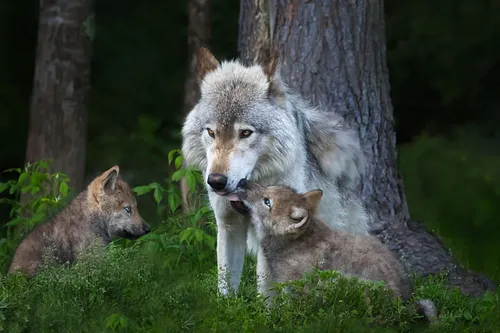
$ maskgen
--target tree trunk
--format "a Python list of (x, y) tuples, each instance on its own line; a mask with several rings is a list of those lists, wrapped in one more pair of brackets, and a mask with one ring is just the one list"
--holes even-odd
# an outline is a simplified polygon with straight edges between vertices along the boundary
[[(185, 84), (184, 111), (185, 115), (194, 107), (200, 97), (199, 82), (197, 67), (198, 52), (201, 47), (208, 47), (211, 39), (211, 0), (188, 0), (188, 53), (189, 59), (187, 75)], [(186, 212), (193, 208), (197, 207), (199, 204), (198, 200), (188, 197), (189, 189), (183, 177), (180, 183), (183, 202), (183, 211)]]
[(93, 0), (40, 0), (40, 10), (35, 70), (26, 158), (28, 162), (44, 159), (50, 159), (53, 163), (53, 170), (68, 174), (73, 189), (80, 191), (83, 185), (85, 160), (88, 93), (90, 86), (90, 66), (92, 42), (85, 30), (84, 22), (89, 16)]
[[(366, 157), (366, 176), (363, 183), (362, 192), (367, 208), (373, 212), (376, 221), (383, 221), (372, 226), (373, 231), (397, 255), (408, 270), (419, 275), (426, 275), (447, 271), (449, 283), (460, 287), (465, 292), (476, 295), (495, 289), (495, 285), (483, 276), (470, 272), (459, 266), (437, 237), (429, 233), (422, 224), (410, 220), (402, 181), (397, 170), (397, 159), (396, 142), (388, 72), (386, 61), (385, 29), (383, 0), (321, 0), (299, 1), (271, 0), (271, 6), (260, 6), (261, 0), (242, 1), (240, 21), (240, 50), (243, 60), (248, 61), (255, 59), (263, 43), (255, 44), (257, 28), (247, 29), (259, 23), (257, 18), (268, 16), (270, 24), (269, 29), (272, 33), (272, 49), (278, 49), (283, 80), (293, 89), (323, 109), (335, 111), (344, 116), (347, 121), (359, 131), (361, 141)], [(256, 12), (267, 10), (266, 14)]]

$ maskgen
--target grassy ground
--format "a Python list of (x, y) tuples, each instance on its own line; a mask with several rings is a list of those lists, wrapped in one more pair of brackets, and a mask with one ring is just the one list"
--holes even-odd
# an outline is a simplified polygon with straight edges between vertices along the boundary
[[(232, 297), (222, 298), (217, 295), (215, 232), (212, 215), (205, 208), (188, 217), (180, 216), (167, 218), (154, 232), (136, 242), (118, 241), (104, 251), (94, 250), (71, 268), (46, 266), (36, 278), (29, 280), (19, 275), (3, 276), (19, 239), (18, 235), (46, 218), (47, 213), (63, 205), (68, 189), (63, 176), (54, 174), (45, 177), (35, 169), (34, 173), (20, 173), (18, 182), (0, 185), (0, 191), (37, 193), (36, 199), (23, 206), (11, 201), (13, 215), (8, 228), (4, 228), (0, 242), (0, 332), (232, 332), (493, 332), (500, 332), (500, 292), (485, 295), (482, 299), (471, 299), (443, 285), (439, 279), (416, 280), (414, 299), (429, 298), (435, 301), (440, 313), (440, 323), (429, 326), (417, 312), (411, 301), (405, 307), (400, 301), (391, 299), (381, 284), (371, 284), (341, 277), (334, 272), (311, 276), (296, 283), (296, 290), (303, 290), (305, 283), (314, 286), (309, 292), (279, 297), (275, 306), (269, 311), (256, 293), (255, 260), (248, 257), (240, 290)], [(486, 147), (495, 145), (477, 144), (468, 139), (461, 144), (425, 137), (413, 145), (400, 148), (400, 169), (404, 177), (407, 196), (412, 216), (423, 221), (441, 236), (462, 263), (495, 279), (499, 280), (500, 249), (497, 235), (500, 229), (497, 219), (500, 209), (492, 203), (500, 199), (500, 159), (469, 147)], [(166, 211), (175, 211), (180, 201), (179, 195), (173, 192), (174, 186), (154, 183), (136, 188), (138, 194), (152, 194), (157, 206), (156, 216), (167, 216)], [(177, 179), (184, 176), (196, 184), (196, 177), (185, 171)], [(370, 291), (370, 303), (365, 302), (364, 293), (367, 287)], [(47, 181), (51, 185), (47, 193), (39, 192)], [(205, 226), (200, 224), (202, 214), (210, 220)], [(25, 212), (35, 212), (29, 220), (23, 217)], [(318, 286), (318, 278), (327, 281)]]
[[(105, 250), (93, 250), (71, 268), (47, 265), (36, 278), (29, 280), (20, 275), (0, 277), (0, 331), (12, 333), (25, 332), (280, 332), (497, 332), (500, 328), (500, 293), (473, 300), (441, 285), (439, 279), (416, 281), (415, 298), (433, 298), (440, 310), (441, 324), (428, 326), (411, 305), (405, 306), (398, 300), (392, 300), (381, 284), (374, 284), (341, 277), (334, 272), (314, 274), (295, 284), (296, 290), (303, 290), (306, 284), (317, 286), (308, 292), (299, 292), (293, 296), (280, 296), (274, 308), (269, 312), (256, 294), (254, 259), (248, 258), (241, 287), (237, 295), (227, 298), (219, 298), (216, 289), (215, 251), (209, 242), (191, 237), (191, 245), (180, 241), (185, 226), (181, 219), (166, 221), (158, 231), (135, 243), (118, 242)], [(370, 304), (364, 301), (363, 292), (367, 287), (370, 291)], [(318, 285), (320, 279), (327, 283)]]

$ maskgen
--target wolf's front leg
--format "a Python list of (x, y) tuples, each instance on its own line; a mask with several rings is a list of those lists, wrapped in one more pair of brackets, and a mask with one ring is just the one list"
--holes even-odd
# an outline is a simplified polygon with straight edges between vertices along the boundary
[(227, 295), (232, 290), (237, 291), (241, 278), (247, 245), (246, 240), (247, 236), (248, 222), (240, 218), (239, 217), (229, 223), (223, 220), (217, 220), (218, 229), (217, 234), (217, 251), (218, 273), (218, 286), (219, 292), (223, 295)]
[(271, 289), (272, 287), (272, 280), (270, 275), (270, 271), (268, 262), (262, 251), (261, 247), (259, 246), (257, 257), (257, 265), (256, 269), (257, 273), (257, 285), (258, 293), (265, 297), (267, 305), (270, 305), (275, 292)]

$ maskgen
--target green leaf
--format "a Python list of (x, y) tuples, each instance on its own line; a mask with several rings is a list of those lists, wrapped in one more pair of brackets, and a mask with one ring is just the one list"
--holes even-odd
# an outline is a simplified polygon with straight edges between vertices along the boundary
[(168, 200), (169, 207), (172, 213), (175, 213), (176, 211), (182, 203), (182, 198), (177, 192), (171, 191), (170, 191), (167, 198)]
[(18, 179), (17, 183), (20, 185), (22, 185), (27, 178), (28, 178), (29, 174), (28, 172), (25, 172), (21, 173)]
[(21, 169), (19, 168), (9, 168), (11, 169), (7, 169), (2, 172), (5, 173), (12, 172), (21, 173)]
[(154, 198), (158, 205), (162, 201), (163, 197), (163, 195), (162, 190), (161, 190), (157, 188), (154, 191)]
[(23, 221), (27, 220), (24, 218), (16, 218), (12, 220), (5, 224), (5, 226), (13, 226), (23, 224)]
[(162, 189), (163, 191), (163, 187), (160, 184), (156, 182), (153, 182), (148, 185), (148, 186), (152, 188), (153, 189)]
[(59, 189), (60, 193), (64, 196), (67, 196), (69, 189), (68, 185), (66, 184), (68, 183), (62, 182), (59, 187)]
[(186, 169), (180, 169), (178, 170), (172, 174), (172, 180), (175, 181), (180, 181), (184, 176), (186, 172)]
[(178, 149), (173, 149), (175, 150), (171, 150), (168, 154), (168, 161), (169, 165), (171, 164), (174, 157), (179, 151)]
[(179, 156), (175, 159), (175, 164), (176, 170), (177, 168), (178, 170), (181, 165), (183, 161), (183, 156), (181, 155)]
[(186, 172), (185, 177), (186, 184), (190, 192), (194, 191), (194, 190), (196, 187), (196, 178), (193, 173), (194, 172)]
[(182, 231), (179, 236), (180, 237), (179, 240), (180, 243), (184, 242), (188, 242), (189, 239), (191, 239), (194, 232), (194, 228), (189, 227)]
[(4, 182), (6, 183), (0, 183), (0, 193), (1, 193), (11, 186), (12, 185), (8, 182)]
[(138, 186), (132, 189), (138, 195), (143, 195), (147, 193), (148, 193), (154, 189), (148, 185), (149, 186)]
[(204, 238), (204, 234), (203, 230), (199, 229), (195, 229), (195, 235), (194, 233), (195, 238), (198, 243), (202, 243), (202, 242)]

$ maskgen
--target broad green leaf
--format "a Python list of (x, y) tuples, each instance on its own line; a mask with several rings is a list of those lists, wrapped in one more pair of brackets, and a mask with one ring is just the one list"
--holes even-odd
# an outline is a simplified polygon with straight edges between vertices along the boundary
[(59, 187), (59, 190), (62, 195), (65, 196), (68, 194), (69, 188), (67, 184), (68, 183), (62, 182)]
[(175, 168), (178, 169), (179, 169), (179, 168), (181, 165), (183, 161), (183, 156), (181, 155), (179, 156), (175, 159)]
[(180, 181), (184, 176), (186, 172), (186, 169), (180, 169), (178, 170), (172, 174), (172, 180), (178, 182), (176, 181)]
[(169, 165), (171, 164), (174, 157), (178, 152), (178, 151), (176, 148), (175, 150), (171, 150), (168, 154), (168, 161)]
[(138, 186), (134, 188), (133, 187), (133, 191), (138, 195), (143, 195), (152, 191), (152, 188), (149, 186)]
[(162, 190), (161, 190), (157, 188), (154, 191), (154, 198), (158, 205), (162, 200), (163, 198), (163, 195)]

